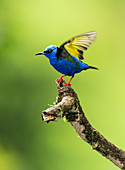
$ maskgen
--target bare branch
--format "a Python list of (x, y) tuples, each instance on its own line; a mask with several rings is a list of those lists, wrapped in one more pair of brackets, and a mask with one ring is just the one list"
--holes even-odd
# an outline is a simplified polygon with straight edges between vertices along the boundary
[(56, 80), (57, 87), (58, 91), (58, 97), (57, 104), (54, 105), (54, 106), (47, 109), (42, 112), (42, 118), (45, 122), (54, 121), (58, 120), (59, 119), (64, 116), (66, 117), (66, 118), (71, 124), (74, 128), (75, 130), (84, 141), (91, 145), (93, 149), (97, 151), (112, 162), (118, 167), (122, 169), (125, 169), (125, 151), (122, 150), (117, 147), (111, 143), (106, 139), (95, 129), (92, 126), (87, 119), (82, 109), (78, 98), (76, 93), (75, 92), (71, 87), (72, 86), (63, 86), (64, 81), (62, 81), (60, 85), (58, 82), (58, 80)]

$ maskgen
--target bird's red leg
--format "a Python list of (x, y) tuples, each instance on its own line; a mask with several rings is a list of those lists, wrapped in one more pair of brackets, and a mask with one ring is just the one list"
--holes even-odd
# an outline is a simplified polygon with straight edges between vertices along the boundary
[(58, 79), (59, 84), (60, 84), (63, 78), (64, 77), (68, 75), (64, 75), (62, 76)]
[(63, 86), (65, 86), (72, 85), (70, 83), (74, 76), (75, 75), (73, 75), (68, 83), (64, 83)]

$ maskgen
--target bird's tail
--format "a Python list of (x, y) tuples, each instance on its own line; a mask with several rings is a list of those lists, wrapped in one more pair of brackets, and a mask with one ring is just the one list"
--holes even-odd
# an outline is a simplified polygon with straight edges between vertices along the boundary
[(93, 69), (100, 70), (98, 68), (91, 66), (89, 66), (89, 69)]

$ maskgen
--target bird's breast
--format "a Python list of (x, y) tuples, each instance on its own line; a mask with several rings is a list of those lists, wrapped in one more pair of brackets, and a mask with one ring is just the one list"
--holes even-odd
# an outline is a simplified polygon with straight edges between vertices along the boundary
[(79, 63), (73, 62), (69, 62), (68, 60), (62, 59), (60, 59), (56, 61), (50, 61), (51, 65), (59, 72), (63, 74), (68, 75), (70, 76), (75, 74), (81, 71), (81, 69), (79, 65)]

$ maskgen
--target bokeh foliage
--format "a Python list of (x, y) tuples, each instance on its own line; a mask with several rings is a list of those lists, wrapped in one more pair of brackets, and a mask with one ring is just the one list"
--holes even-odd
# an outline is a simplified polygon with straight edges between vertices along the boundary
[(45, 47), (51, 44), (59, 45), (69, 38), (76, 35), (86, 32), (96, 30), (98, 31), (98, 37), (96, 41), (85, 54), (85, 62), (97, 67), (101, 70), (100, 71), (90, 70), (81, 73), (76, 76), (72, 82), (72, 86), (78, 94), (87, 117), (94, 126), (99, 131), (112, 142), (123, 149), (125, 148), (124, 139), (125, 141), (125, 125), (124, 121), (125, 117), (125, 76), (125, 42), (125, 0), (107, 0), (103, 1), (95, 0), (59, 1), (55, 0), (51, 1), (39, 0), (24, 0), (20, 1), (12, 0), (1, 0), (0, 3), (0, 170), (64, 170), (77, 170), (88, 169), (103, 170), (112, 170), (119, 169), (100, 155), (91, 149), (89, 145), (82, 141), (73, 130), (69, 123), (65, 123), (61, 120), (55, 123), (46, 124), (41, 121), (40, 115), (42, 110), (46, 109), (48, 104), (52, 104), (56, 97), (57, 93), (56, 88), (55, 79), (59, 77), (60, 73), (56, 72), (49, 64), (48, 60), (44, 57), (35, 57), (34, 54), (45, 49)]

